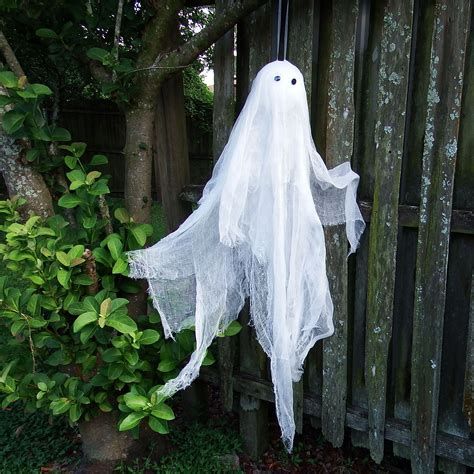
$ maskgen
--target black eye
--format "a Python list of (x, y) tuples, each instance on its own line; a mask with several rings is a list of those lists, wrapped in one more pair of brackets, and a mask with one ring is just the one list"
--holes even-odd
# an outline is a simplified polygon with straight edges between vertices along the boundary
[(297, 81), (294, 77), (291, 82), (292, 85), (295, 85)]
[(280, 81), (281, 77), (277, 75), (277, 76), (274, 77), (275, 82), (276, 81)]

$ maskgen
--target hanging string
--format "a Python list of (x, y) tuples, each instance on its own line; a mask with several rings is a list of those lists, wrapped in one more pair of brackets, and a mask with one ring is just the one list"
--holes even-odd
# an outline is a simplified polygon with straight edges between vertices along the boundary
[(276, 59), (281, 60), (285, 60), (287, 55), (288, 33), (289, 2), (289, 0), (278, 0), (277, 27), (277, 38)]

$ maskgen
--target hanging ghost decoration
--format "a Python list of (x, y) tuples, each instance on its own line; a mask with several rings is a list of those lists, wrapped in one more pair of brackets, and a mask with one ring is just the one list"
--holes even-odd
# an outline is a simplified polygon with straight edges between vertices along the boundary
[(355, 250), (365, 225), (356, 202), (356, 193), (359, 177), (352, 171), (348, 162), (328, 171), (312, 140), (306, 95), (302, 73), (287, 60), (268, 63), (256, 76), (250, 94), (199, 202), (199, 206), (177, 230), (149, 248), (130, 253), (131, 277), (148, 279), (151, 298), (160, 315), (166, 338), (190, 326), (195, 326), (196, 348), (188, 363), (176, 378), (167, 382), (160, 392), (167, 397), (189, 385), (197, 376), (207, 350), (214, 338), (236, 319), (245, 302), (249, 297), (251, 320), (261, 346), (270, 359), (277, 414), (285, 446), (291, 452), (295, 429), (293, 413), (293, 383), (300, 379), (306, 355), (315, 342), (333, 334), (333, 307), (326, 274), (326, 253), (323, 227), (345, 223), (351, 253)]

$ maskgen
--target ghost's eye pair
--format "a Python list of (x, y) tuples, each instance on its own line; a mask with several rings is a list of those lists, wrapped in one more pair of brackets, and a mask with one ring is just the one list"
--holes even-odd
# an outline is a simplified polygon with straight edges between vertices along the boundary
[[(279, 81), (281, 80), (281, 77), (278, 75), (274, 77), (274, 80), (278, 82)], [(294, 85), (295, 85), (297, 81), (294, 77), (291, 81), (291, 84)]]

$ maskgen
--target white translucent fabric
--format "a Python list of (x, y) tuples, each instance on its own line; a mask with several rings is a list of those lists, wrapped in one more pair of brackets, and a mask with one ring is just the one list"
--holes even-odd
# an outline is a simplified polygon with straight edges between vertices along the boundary
[(259, 342), (270, 359), (277, 414), (286, 448), (291, 451), (295, 429), (293, 410), (293, 383), (300, 379), (305, 356), (316, 341), (333, 333), (333, 309), (326, 273), (326, 253), (323, 225), (345, 224), (351, 252), (355, 250), (365, 225), (356, 202), (356, 191), (359, 178), (346, 163), (328, 171), (312, 140), (306, 95), (302, 75), (296, 67), (287, 61), (275, 61), (262, 68), (256, 77), (247, 100), (196, 210), (177, 230), (150, 248), (130, 253), (131, 277), (148, 279), (153, 303), (160, 314), (166, 337), (192, 325), (196, 329), (196, 348), (189, 362), (179, 375), (164, 386), (161, 392), (169, 396), (189, 385), (197, 376), (207, 349), (217, 334), (238, 317), (246, 298), (250, 298), (251, 319)]

